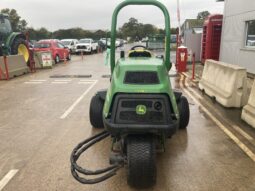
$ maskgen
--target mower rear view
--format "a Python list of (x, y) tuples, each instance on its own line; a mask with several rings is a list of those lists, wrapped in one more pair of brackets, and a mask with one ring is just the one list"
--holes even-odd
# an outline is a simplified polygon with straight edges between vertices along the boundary
[[(171, 67), (170, 60), (170, 24), (168, 12), (164, 5), (157, 1), (153, 0), (126, 0), (116, 8), (113, 15), (111, 37), (111, 84), (107, 91), (103, 90), (96, 93), (92, 98), (90, 106), (90, 122), (94, 128), (106, 128), (97, 138), (90, 138), (90, 140), (97, 139), (86, 147), (81, 146), (87, 141), (80, 144), (74, 151), (71, 156), (72, 168), (72, 173), (76, 179), (82, 183), (96, 183), (104, 180), (114, 175), (120, 167), (127, 166), (127, 181), (130, 186), (138, 188), (145, 188), (153, 186), (156, 182), (157, 173), (156, 162), (156, 153), (165, 151), (166, 139), (175, 134), (178, 129), (185, 129), (189, 121), (189, 105), (187, 99), (179, 92), (173, 92), (168, 74)], [(142, 46), (136, 46), (131, 49), (127, 57), (121, 52), (121, 58), (115, 63), (115, 45), (117, 16), (120, 10), (127, 5), (153, 5), (158, 7), (164, 12), (166, 27), (166, 42), (165, 59), (155, 58), (152, 53)], [(108, 136), (112, 138), (112, 145), (110, 159), (111, 166), (105, 169), (102, 169), (96, 172), (110, 172), (97, 181), (84, 181), (77, 177), (77, 172), (88, 175), (92, 174), (88, 170), (84, 170), (75, 165), (81, 153), (85, 151), (88, 147)]]

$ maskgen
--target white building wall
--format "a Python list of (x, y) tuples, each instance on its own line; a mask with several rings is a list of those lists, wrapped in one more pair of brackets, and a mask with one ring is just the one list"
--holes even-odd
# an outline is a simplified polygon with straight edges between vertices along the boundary
[(224, 62), (238, 65), (246, 68), (248, 72), (255, 74), (255, 48), (249, 48), (245, 47), (246, 31), (246, 21), (255, 20), (255, 0), (225, 0), (225, 5), (223, 25), (221, 44), (220, 56), (220, 60)]

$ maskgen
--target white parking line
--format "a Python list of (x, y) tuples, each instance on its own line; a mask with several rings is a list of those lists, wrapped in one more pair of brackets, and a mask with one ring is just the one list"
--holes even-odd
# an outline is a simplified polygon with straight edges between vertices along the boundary
[(71, 79), (57, 79), (53, 81), (57, 82), (71, 82), (73, 80)]
[(36, 80), (30, 80), (30, 82), (44, 82), (48, 80), (38, 80), (34, 79)]
[(0, 191), (5, 187), (8, 183), (15, 175), (18, 171), (18, 169), (13, 169), (9, 171), (3, 178), (0, 182)]
[(23, 82), (26, 84), (42, 84), (44, 82), (38, 81), (31, 81), (27, 82)]
[(72, 111), (85, 96), (96, 84), (98, 81), (97, 80), (93, 82), (95, 83), (92, 83), (90, 87), (74, 102), (64, 113), (60, 118), (61, 119), (65, 119)]
[(53, 81), (55, 82), (51, 82), (51, 84), (66, 84), (70, 82), (65, 81)]
[(80, 82), (89, 82), (94, 83), (96, 81), (94, 80), (80, 80)]
[(94, 83), (92, 82), (88, 81), (90, 82), (85, 81), (81, 81), (77, 83), (80, 84), (89, 84)]

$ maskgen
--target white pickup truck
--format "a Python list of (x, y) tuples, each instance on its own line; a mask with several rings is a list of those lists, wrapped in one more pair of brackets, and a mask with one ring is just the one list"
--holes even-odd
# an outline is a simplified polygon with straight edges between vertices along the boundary
[(94, 39), (88, 38), (84, 38), (86, 39), (80, 39), (78, 43), (77, 45), (76, 43), (76, 53), (81, 53), (81, 52), (85, 53), (83, 52), (90, 53), (97, 52), (98, 47), (98, 43), (93, 40)]

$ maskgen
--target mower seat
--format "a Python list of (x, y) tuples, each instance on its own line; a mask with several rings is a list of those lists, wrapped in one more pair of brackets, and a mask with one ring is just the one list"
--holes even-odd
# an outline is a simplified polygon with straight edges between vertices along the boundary
[(151, 52), (147, 50), (133, 50), (129, 51), (128, 57), (132, 58), (139, 57), (144, 57), (151, 58), (152, 56)]

